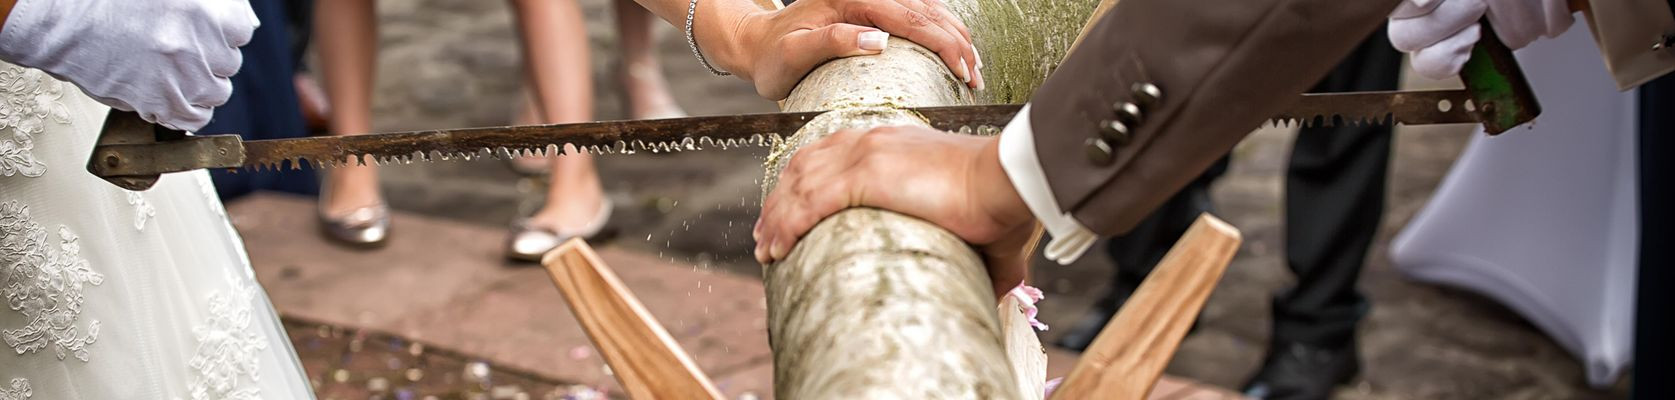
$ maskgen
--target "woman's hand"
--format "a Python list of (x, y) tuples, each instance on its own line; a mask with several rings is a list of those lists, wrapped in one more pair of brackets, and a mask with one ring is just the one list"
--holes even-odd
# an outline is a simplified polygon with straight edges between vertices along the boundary
[[(767, 11), (751, 8), (731, 18), (721, 8), (715, 21), (737, 21), (713, 35), (699, 35), (699, 39), (714, 38), (726, 41), (725, 45), (711, 41), (699, 44), (719, 67), (754, 83), (760, 96), (775, 100), (784, 99), (797, 82), (815, 67), (830, 59), (881, 53), (888, 35), (900, 36), (926, 47), (939, 55), (955, 76), (971, 87), (980, 89), (983, 85), (980, 69), (982, 63), (971, 42), (968, 28), (946, 8), (942, 0), (800, 0), (778, 11)], [(699, 19), (716, 16), (706, 16), (700, 11)]]
[(229, 78), (241, 68), (242, 55), (237, 48), (249, 42), (259, 23), (247, 0), (17, 0), (0, 31), (0, 59), (42, 70), (75, 84), (94, 99), (118, 109), (136, 111), (145, 119), (179, 130), (196, 130), (209, 122), (213, 108), (225, 103), (233, 90)]
[(765, 264), (785, 257), (803, 235), (828, 216), (848, 207), (875, 207), (921, 218), (939, 226), (978, 247), (984, 255), (997, 296), (1017, 286), (1026, 277), (1028, 255), (1036, 223), (999, 163), (998, 138), (951, 134), (924, 127), (901, 126), (839, 132), (799, 150), (780, 173), (776, 187), (764, 201), (761, 218), (755, 224), (756, 258)]

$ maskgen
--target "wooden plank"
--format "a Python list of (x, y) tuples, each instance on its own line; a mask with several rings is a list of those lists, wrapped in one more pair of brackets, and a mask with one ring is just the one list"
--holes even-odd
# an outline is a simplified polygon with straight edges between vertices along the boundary
[(720, 393), (686, 353), (601, 260), (583, 240), (572, 239), (544, 257), (543, 264), (582, 326), (612, 370), (615, 377), (632, 399), (723, 399)]
[(1006, 356), (1012, 367), (1019, 389), (1019, 393), (1026, 399), (1040, 399), (1044, 397), (1044, 387), (1046, 379), (1047, 355), (1034, 328), (1029, 322), (1024, 310), (1022, 301), (1012, 295), (1006, 295), (998, 307)]
[(1053, 399), (1092, 399), (1135, 400), (1144, 399), (1157, 381), (1241, 243), (1240, 234), (1236, 228), (1208, 214), (1200, 216), (1145, 280), (1089, 347), (1064, 383), (1055, 391)]

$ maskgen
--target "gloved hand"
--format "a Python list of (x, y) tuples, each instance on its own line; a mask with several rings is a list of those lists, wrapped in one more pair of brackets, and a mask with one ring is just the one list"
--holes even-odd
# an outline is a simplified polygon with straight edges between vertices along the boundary
[(1472, 48), (1481, 36), (1479, 20), (1486, 15), (1496, 34), (1507, 47), (1515, 50), (1524, 47), (1540, 37), (1556, 37), (1567, 29), (1574, 20), (1566, 0), (1404, 0), (1391, 14), (1388, 29), (1390, 40), (1396, 49), (1410, 54), (1415, 71), (1426, 78), (1441, 79), (1459, 74), (1462, 67), (1469, 58)]
[(243, 61), (238, 47), (249, 42), (259, 22), (247, 0), (18, 0), (0, 33), (0, 59), (43, 71), (76, 84), (91, 97), (114, 108), (138, 112), (145, 119), (174, 129), (192, 131), (209, 123), (212, 108), (225, 103), (233, 90), (229, 77), (238, 71)]

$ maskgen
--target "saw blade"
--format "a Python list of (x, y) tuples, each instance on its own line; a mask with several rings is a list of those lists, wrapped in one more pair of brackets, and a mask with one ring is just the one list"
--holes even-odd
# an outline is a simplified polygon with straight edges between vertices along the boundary
[[(255, 170), (300, 168), (304, 163), (321, 169), (349, 165), (384, 165), (419, 161), (556, 155), (576, 151), (595, 154), (615, 154), (645, 152), (672, 152), (705, 149), (771, 145), (790, 135), (821, 112), (796, 112), (692, 117), (664, 119), (419, 131), (366, 135), (244, 141), (244, 166)], [(913, 108), (935, 128), (952, 131), (998, 131), (1020, 109), (1021, 105), (987, 105)]]
[(1421, 91), (1398, 91), (1303, 94), (1291, 107), (1269, 119), (1270, 125), (1283, 127), (1296, 126), (1308, 127), (1321, 126), (1388, 124), (1422, 125), (1429, 124), (1478, 123), (1479, 119), (1470, 93), (1465, 90), (1425, 90)]

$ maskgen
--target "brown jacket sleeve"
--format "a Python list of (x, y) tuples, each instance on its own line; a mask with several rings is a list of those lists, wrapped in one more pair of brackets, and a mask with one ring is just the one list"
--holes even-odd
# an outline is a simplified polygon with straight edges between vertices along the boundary
[(1238, 143), (1242, 138), (1314, 84), (1385, 20), (1398, 0), (1122, 0), (1098, 24), (1032, 98), (1030, 118), (1038, 155), (1058, 205), (1090, 229), (1104, 236), (1125, 232)]
[(1584, 15), (1608, 67), (1621, 90), (1631, 89), (1675, 70), (1675, 35), (1675, 19), (1668, 0), (1592, 0)]

